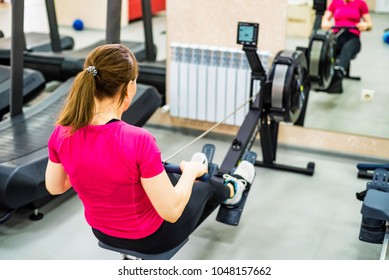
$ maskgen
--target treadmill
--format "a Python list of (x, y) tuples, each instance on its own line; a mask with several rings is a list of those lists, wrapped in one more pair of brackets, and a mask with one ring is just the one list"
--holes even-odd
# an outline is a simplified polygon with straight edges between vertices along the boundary
[[(25, 68), (23, 71), (23, 104), (29, 101), (32, 99), (45, 88), (45, 80), (42, 74), (38, 71), (30, 69)], [(0, 121), (3, 119), (4, 115), (8, 113), (10, 109), (9, 105), (10, 103), (11, 81), (11, 66), (4, 66), (0, 65)]]
[[(123, 41), (120, 40), (120, 30), (122, 2), (121, 0), (107, 0), (107, 17), (106, 38), (82, 49), (56, 52), (55, 51), (45, 52), (29, 52), (25, 54), (24, 62), (26, 67), (41, 71), (47, 81), (55, 80), (60, 81), (65, 81), (76, 74), (83, 69), (83, 64), (88, 53), (93, 49), (98, 46), (110, 43), (121, 43), (131, 49), (139, 62), (145, 59), (145, 45), (143, 42)], [(53, 0), (45, 0), (48, 1), (55, 1)]]
[[(60, 36), (59, 33), (54, 4), (54, 1), (50, 0), (46, 0), (46, 8), (49, 25), (50, 33), (48, 34), (44, 33), (32, 32), (26, 33), (24, 34), (25, 48), (26, 52), (38, 51), (45, 52), (53, 50), (54, 51), (71, 50), (74, 46), (74, 41), (72, 37), (68, 36)], [(11, 44), (12, 38), (10, 37), (0, 39), (0, 64), (6, 65), (10, 65), (10, 60)], [(0, 38), (3, 37), (1, 31)]]
[[(6, 222), (17, 209), (26, 206), (34, 207), (34, 211), (30, 218), (34, 220), (40, 219), (43, 215), (38, 210), (38, 205), (43, 201), (47, 202), (53, 198), (47, 191), (45, 185), (45, 173), (48, 160), (47, 141), (54, 128), (54, 121), (73, 83), (74, 77), (67, 80), (46, 97), (27, 108), (23, 108), (22, 98), (23, 48), (20, 43), (23, 38), (23, 19), (24, 9), (24, 1), (20, 0), (13, 3), (12, 8), (12, 45), (11, 58), (12, 70), (10, 108), (10, 117), (0, 123), (0, 224)], [(138, 90), (129, 109), (122, 115), (122, 120), (134, 125), (142, 126), (161, 104), (160, 96), (154, 87), (138, 84)]]
[[(36, 33), (25, 33), (22, 42), (23, 42), (25, 51), (39, 51), (60, 50), (64, 49), (69, 50), (73, 48), (74, 44), (74, 40), (69, 36), (60, 37), (58, 31), (58, 27), (55, 14), (54, 2), (46, 0), (46, 6), (50, 30), (50, 34)], [(0, 64), (5, 64), (0, 66), (0, 122), (3, 118), (9, 111), (11, 80), (11, 67), (5, 65), (10, 65), (11, 47), (12, 42), (11, 37), (0, 39)], [(23, 71), (23, 102), (26, 103), (32, 99), (44, 89), (46, 81), (42, 73), (36, 70), (25, 68)], [(3, 34), (0, 30), (0, 38), (3, 37)]]

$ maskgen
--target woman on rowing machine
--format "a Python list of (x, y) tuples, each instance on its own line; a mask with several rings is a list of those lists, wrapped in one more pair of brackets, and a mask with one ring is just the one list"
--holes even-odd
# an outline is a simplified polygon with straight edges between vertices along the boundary
[(204, 154), (196, 152), (191, 161), (182, 161), (180, 165), (183, 174), (178, 178), (173, 174), (167, 174), (161, 159), (161, 153), (154, 137), (145, 129), (133, 126), (121, 121), (122, 113), (128, 109), (137, 89), (138, 66), (135, 57), (127, 47), (118, 44), (99, 46), (89, 54), (85, 62), (85, 69), (77, 75), (67, 101), (59, 115), (55, 128), (48, 142), (49, 159), (46, 172), (46, 188), (53, 195), (62, 194), (72, 187), (76, 191), (84, 206), (86, 219), (98, 239), (111, 246), (146, 253), (159, 253), (174, 248), (185, 240), (196, 227), (201, 219), (207, 203), (218, 205), (222, 203), (233, 205), (239, 202), (246, 187), (252, 183), (255, 171), (253, 165), (246, 161), (241, 161), (233, 175), (224, 175), (224, 184), (211, 179), (206, 182), (195, 182), (196, 178), (207, 172), (207, 160)]
[[(327, 30), (332, 28), (336, 35), (336, 43), (335, 56), (336, 60), (334, 77), (327, 91), (330, 93), (343, 93), (342, 82), (342, 78), (346, 75), (351, 59), (355, 57), (361, 48), (360, 33), (364, 31), (368, 31), (372, 29), (372, 22), (367, 3), (363, 0), (333, 0), (328, 7), (322, 18), (321, 28)], [(335, 29), (330, 21), (334, 18), (335, 25)], [(344, 28), (336, 28), (336, 26), (342, 27)]]

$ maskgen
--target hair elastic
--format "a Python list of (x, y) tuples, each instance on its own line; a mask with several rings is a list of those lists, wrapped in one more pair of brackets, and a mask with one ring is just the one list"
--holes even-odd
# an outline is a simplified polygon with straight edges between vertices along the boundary
[(88, 73), (92, 73), (94, 77), (96, 77), (98, 72), (97, 71), (95, 66), (89, 66), (85, 69)]

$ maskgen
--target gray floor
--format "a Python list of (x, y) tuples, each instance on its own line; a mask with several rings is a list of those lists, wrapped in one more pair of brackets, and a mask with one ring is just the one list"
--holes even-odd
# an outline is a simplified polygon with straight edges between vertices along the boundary
[[(225, 225), (215, 221), (215, 212), (191, 235), (189, 241), (176, 255), (173, 259), (216, 259), (313, 260), (371, 260), (378, 259), (381, 246), (362, 242), (358, 238), (361, 219), (360, 209), (362, 204), (355, 197), (355, 193), (364, 189), (367, 181), (356, 178), (356, 165), (362, 159), (297, 150), (292, 147), (281, 146), (278, 150), (277, 162), (303, 167), (310, 161), (315, 162), (317, 168), (313, 177), (261, 168), (256, 168), (256, 177), (239, 225), (235, 227)], [(95, 239), (84, 219), (82, 205), (73, 193), (58, 198), (40, 209), (45, 215), (44, 219), (35, 222), (28, 219), (32, 209), (21, 208), (7, 223), (0, 225), (0, 259), (38, 259), (82, 260), (121, 259), (118, 254), (99, 248)], [(155, 136), (165, 159), (201, 133), (198, 132), (145, 125)], [(215, 162), (220, 164), (231, 142), (230, 138), (212, 134), (194, 144), (172, 160), (174, 162), (189, 158), (193, 152), (199, 151), (204, 143), (214, 143), (217, 147)], [(80, 32), (75, 32), (67, 28), (61, 28), (61, 32), (73, 35), (81, 48), (86, 42), (86, 33), (90, 41), (101, 39), (102, 32), (92, 30)], [(137, 38), (141, 38), (140, 22), (128, 26), (128, 30), (137, 30)], [(163, 18), (155, 35), (163, 41)], [(5, 10), (0, 8), (0, 23), (7, 18)], [(261, 156), (260, 146), (258, 142), (253, 149)], [(159, 53), (164, 53), (163, 43)], [(364, 77), (373, 73), (364, 72)], [(7, 34), (9, 30), (2, 29)]]
[[(239, 227), (228, 226), (215, 221), (215, 213), (206, 220), (191, 236), (188, 242), (174, 258), (179, 259), (292, 259), (300, 260), (321, 259), (341, 260), (366, 259), (378, 259), (380, 246), (361, 242), (358, 238), (361, 217), (360, 212), (361, 203), (355, 199), (355, 193), (364, 189), (366, 182), (356, 178), (356, 165), (358, 161), (337, 157), (302, 152), (280, 147), (278, 154), (278, 162), (303, 167), (310, 161), (316, 162), (316, 171), (313, 177), (259, 168), (255, 168), (257, 173)], [(0, 259), (118, 259), (120, 255), (98, 248), (96, 240), (84, 220), (82, 207), (76, 196), (70, 195), (53, 201), (40, 209), (45, 215), (43, 220), (36, 222), (27, 220), (31, 209), (21, 209), (6, 223), (0, 226)], [(155, 135), (165, 158), (193, 139), (194, 133), (167, 130), (151, 127), (147, 128)], [(198, 142), (171, 161), (178, 162), (182, 159), (188, 159), (193, 152), (200, 150), (204, 143), (214, 143), (217, 147), (215, 162), (220, 163), (228, 148), (231, 139), (220, 140), (220, 137), (212, 137)], [(258, 143), (254, 150), (260, 154)]]

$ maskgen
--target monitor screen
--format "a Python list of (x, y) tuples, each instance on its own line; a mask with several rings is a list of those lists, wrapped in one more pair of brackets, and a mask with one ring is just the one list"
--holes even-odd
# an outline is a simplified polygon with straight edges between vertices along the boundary
[(259, 24), (255, 23), (251, 23), (239, 22), (238, 25), (237, 44), (242, 44), (248, 46), (252, 46), (256, 47), (257, 43), (258, 32)]

